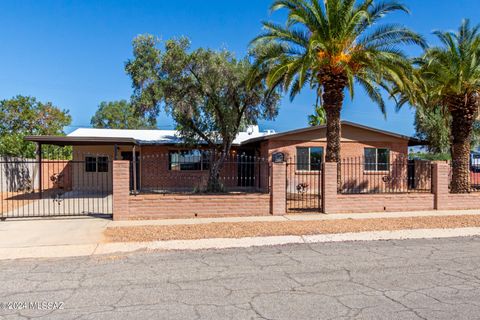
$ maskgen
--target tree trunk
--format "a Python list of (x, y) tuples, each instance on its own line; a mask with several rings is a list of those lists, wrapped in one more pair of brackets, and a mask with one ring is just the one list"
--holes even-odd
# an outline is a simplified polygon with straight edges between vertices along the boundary
[(324, 107), (326, 114), (326, 134), (327, 144), (325, 160), (327, 162), (337, 162), (337, 184), (338, 190), (341, 190), (341, 168), (340, 164), (341, 158), (340, 154), (341, 148), (341, 130), (340, 115), (344, 97), (344, 89), (347, 84), (347, 78), (343, 75), (330, 75), (332, 76), (322, 77), (323, 89), (324, 87), (322, 98)]
[(225, 192), (225, 187), (220, 181), (220, 173), (223, 168), (225, 161), (230, 154), (231, 144), (224, 147), (222, 152), (218, 154), (213, 149), (210, 159), (210, 166), (208, 179), (206, 188), (204, 192), (213, 193), (220, 193)]
[(473, 128), (473, 124), (477, 113), (477, 107), (476, 98), (472, 96), (466, 98), (462, 96), (459, 96), (449, 99), (449, 108), (452, 118), (451, 126), (452, 142), (452, 170), (451, 193), (466, 193), (470, 191), (470, 156), (471, 140)]

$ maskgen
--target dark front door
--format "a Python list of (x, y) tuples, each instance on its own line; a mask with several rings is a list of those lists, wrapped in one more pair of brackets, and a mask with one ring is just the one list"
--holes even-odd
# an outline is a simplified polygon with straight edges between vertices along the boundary
[[(130, 161), (130, 189), (132, 190), (134, 189), (133, 176), (133, 152), (127, 151), (129, 152), (121, 152), (121, 154), (122, 160), (126, 160)], [(135, 152), (136, 160), (136, 188), (138, 191), (140, 184), (140, 169), (139, 156), (139, 152)]]
[(255, 167), (254, 152), (250, 150), (244, 151), (240, 150), (238, 154), (237, 166), (238, 168), (238, 179), (237, 186), (242, 187), (253, 187), (255, 182)]

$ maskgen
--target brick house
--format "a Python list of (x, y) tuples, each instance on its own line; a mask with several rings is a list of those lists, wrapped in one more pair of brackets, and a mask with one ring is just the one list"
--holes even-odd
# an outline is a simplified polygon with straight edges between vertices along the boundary
[[(116, 220), (131, 219), (182, 218), (193, 217), (263, 215), (279, 215), (291, 212), (317, 212), (330, 213), (449, 209), (470, 209), (480, 207), (479, 188), (473, 188), (470, 194), (449, 194), (450, 166), (447, 162), (425, 162), (408, 159), (408, 147), (424, 144), (417, 139), (349, 122), (343, 120), (341, 139), (341, 163), (326, 163), (324, 159), (326, 146), (326, 126), (311, 127), (279, 133), (268, 131), (263, 132), (252, 126), (237, 136), (231, 154), (226, 160), (220, 179), (228, 192), (215, 194), (194, 192), (206, 184), (211, 158), (205, 145), (190, 146), (184, 145), (173, 130), (133, 130), (79, 129), (66, 136), (30, 136), (26, 140), (38, 143), (38, 156), (36, 160), (5, 162), (3, 168), (20, 165), (33, 173), (27, 179), (34, 182), (32, 190), (9, 190), (1, 205), (3, 217), (16, 217), (50, 215), (110, 214)], [(42, 157), (42, 145), (73, 146), (73, 160), (52, 161)]]
[[(69, 145), (73, 146), (73, 161), (74, 167), (69, 174), (72, 189), (91, 188), (97, 185), (100, 177), (106, 176), (107, 185), (101, 187), (111, 190), (111, 160), (128, 160), (132, 161), (130, 187), (137, 192), (152, 191), (159, 193), (182, 191), (191, 191), (205, 184), (209, 166), (208, 152), (203, 144), (193, 147), (184, 145), (175, 130), (132, 130), (79, 128), (65, 137), (49, 136), (28, 136), (26, 140), (44, 144)], [(274, 154), (282, 154), (285, 160), (291, 162), (289, 175), (295, 178), (295, 173), (312, 174), (319, 170), (323, 162), (326, 145), (326, 126), (318, 126), (277, 133), (272, 130), (260, 131), (257, 126), (250, 126), (235, 139), (232, 149), (232, 155), (228, 157), (221, 175), (225, 185), (230, 191), (267, 190), (269, 182), (269, 164)], [(387, 171), (386, 164), (407, 158), (409, 146), (422, 144), (420, 140), (342, 120), (341, 155), (342, 159), (368, 159), (364, 167), (362, 180), (375, 180), (378, 174), (383, 174)], [(290, 179), (291, 188), (296, 187), (300, 183), (298, 174), (296, 178)], [(347, 186), (352, 181), (344, 181)], [(312, 186), (319, 185), (315, 181)]]

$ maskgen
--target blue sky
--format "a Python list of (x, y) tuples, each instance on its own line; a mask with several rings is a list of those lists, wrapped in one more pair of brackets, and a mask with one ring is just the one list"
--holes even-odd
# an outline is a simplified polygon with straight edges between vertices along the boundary
[[(0, 4), (0, 99), (10, 98), (18, 94), (35, 96), (42, 101), (50, 101), (62, 108), (69, 109), (73, 119), (71, 130), (78, 126), (88, 126), (99, 102), (129, 98), (132, 92), (130, 80), (124, 71), (124, 63), (131, 55), (131, 41), (137, 34), (150, 33), (164, 39), (184, 35), (190, 38), (194, 47), (227, 48), (240, 56), (246, 53), (249, 41), (261, 31), (261, 20), (282, 21), (282, 14), (275, 13), (271, 15), (268, 10), (271, 0), (182, 0), (133, 1), (112, 0), (94, 1), (2, 0)], [(430, 43), (436, 43), (431, 35), (432, 30), (456, 29), (462, 18), (471, 18), (473, 23), (480, 23), (475, 17), (478, 12), (478, 0), (404, 0), (411, 10), (411, 15), (395, 14), (384, 21), (402, 23), (425, 35)], [(390, 105), (386, 120), (378, 109), (359, 89), (354, 100), (345, 102), (342, 118), (383, 129), (410, 135), (414, 134), (412, 111), (406, 108), (397, 114)], [(281, 131), (307, 126), (307, 115), (311, 113), (315, 97), (312, 92), (305, 91), (292, 102), (284, 99), (281, 105), (279, 115), (274, 122), (260, 122), (261, 128)], [(173, 122), (162, 113), (158, 122), (160, 128), (173, 128)], [(411, 54), (419, 53), (417, 49), (408, 49)]]

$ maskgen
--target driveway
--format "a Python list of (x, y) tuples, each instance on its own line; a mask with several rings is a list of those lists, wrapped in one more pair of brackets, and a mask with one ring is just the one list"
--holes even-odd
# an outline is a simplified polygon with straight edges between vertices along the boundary
[(112, 195), (107, 192), (88, 191), (76, 190), (77, 191), (59, 192), (45, 192), (42, 199), (38, 199), (38, 193), (32, 194), (8, 194), (8, 197), (3, 199), (1, 205), (3, 212), (3, 217), (7, 218), (18, 217), (53, 216), (70, 216), (90, 214), (111, 214), (113, 203)]
[(477, 319), (480, 312), (480, 237), (428, 240), (408, 240), (290, 245), (236, 249), (172, 252), (154, 252), (48, 260), (32, 260), (0, 261), (0, 280), (2, 284), (0, 302), (25, 301), (61, 302), (62, 310), (1, 310), (6, 319), (16, 319), (19, 315), (39, 319), (278, 319)]

